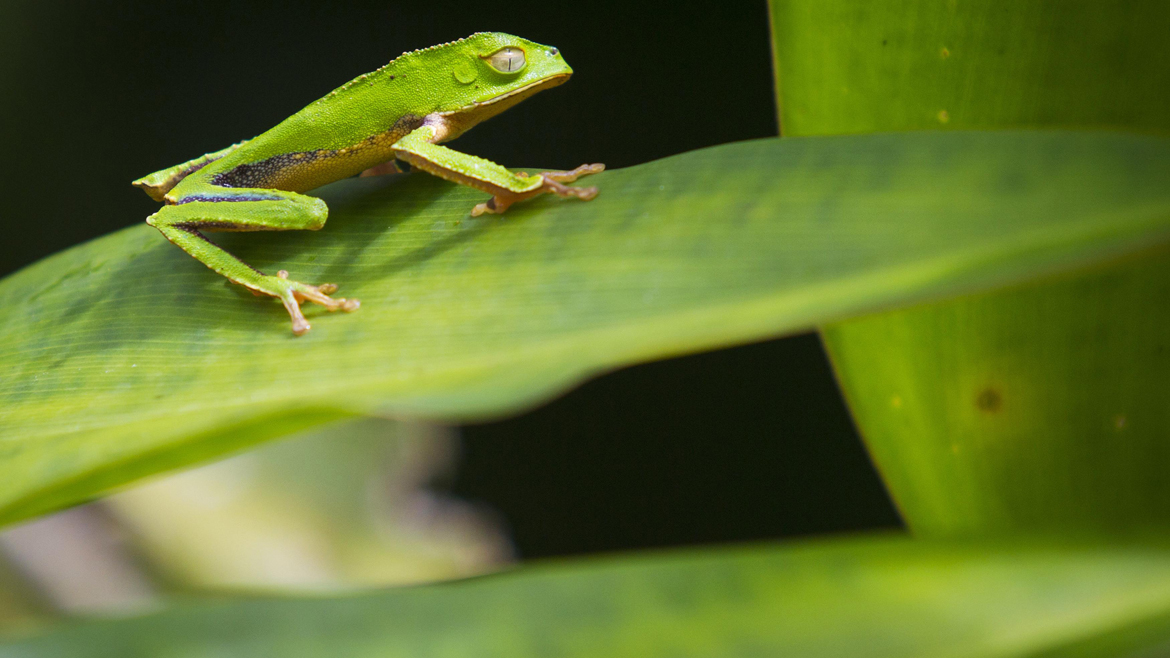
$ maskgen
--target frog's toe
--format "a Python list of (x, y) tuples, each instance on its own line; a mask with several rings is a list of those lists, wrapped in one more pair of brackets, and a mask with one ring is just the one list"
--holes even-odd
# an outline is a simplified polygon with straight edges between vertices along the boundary
[[(341, 310), (346, 312), (357, 310), (360, 306), (360, 301), (356, 299), (334, 298), (329, 296), (338, 290), (338, 285), (331, 283), (321, 284), (316, 286), (293, 281), (290, 281), (292, 294), (298, 302), (309, 301), (325, 307), (329, 311)], [(288, 280), (288, 271), (281, 270), (277, 276), (282, 279)]]
[(598, 195), (598, 188), (594, 186), (586, 187), (575, 187), (565, 185), (555, 180), (546, 178), (543, 185), (543, 190), (552, 193), (562, 198), (567, 198), (574, 197), (579, 199), (589, 201)]
[[(589, 201), (598, 195), (598, 187), (574, 187), (563, 184), (573, 182), (582, 176), (596, 174), (605, 170), (605, 166), (599, 163), (583, 165), (569, 171), (548, 171), (538, 174), (542, 179), (540, 187), (524, 192), (512, 192), (501, 188), (490, 200), (477, 204), (470, 213), (474, 217), (484, 214), (499, 214), (504, 212), (514, 203), (545, 193), (551, 193), (563, 198), (575, 198)], [(520, 171), (517, 175), (523, 178), (532, 178)]]
[(570, 171), (553, 171), (543, 172), (540, 174), (547, 182), (549, 180), (562, 183), (575, 181), (582, 176), (597, 174), (605, 170), (605, 165), (600, 163), (582, 165)]
[(552, 193), (562, 198), (574, 197), (586, 201), (593, 199), (598, 193), (598, 188), (594, 186), (586, 187), (574, 187), (563, 184), (573, 182), (583, 176), (599, 173), (605, 170), (605, 166), (599, 163), (582, 165), (573, 170), (567, 171), (558, 171), (542, 172), (543, 182), (542, 191)]
[(361, 306), (358, 299), (334, 298), (329, 296), (339, 288), (336, 284), (311, 285), (289, 280), (287, 271), (280, 269), (275, 278), (279, 283), (276, 296), (280, 298), (291, 318), (294, 332), (298, 336), (308, 332), (312, 328), (300, 308), (300, 302), (308, 301), (323, 306), (330, 311), (340, 310), (349, 312), (356, 310)]

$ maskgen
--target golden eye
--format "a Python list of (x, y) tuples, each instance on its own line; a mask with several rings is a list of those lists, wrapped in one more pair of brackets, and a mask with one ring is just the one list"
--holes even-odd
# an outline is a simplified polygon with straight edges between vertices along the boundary
[(491, 66), (497, 70), (504, 73), (514, 73), (520, 71), (525, 65), (525, 55), (523, 51), (517, 48), (510, 47), (506, 47), (494, 53), (487, 58)]

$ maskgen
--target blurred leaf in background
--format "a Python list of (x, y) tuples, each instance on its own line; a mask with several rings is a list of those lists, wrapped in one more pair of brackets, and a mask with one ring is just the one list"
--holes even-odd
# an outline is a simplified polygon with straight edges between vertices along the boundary
[[(1170, 257), (1162, 241), (1152, 240), (1125, 259), (1033, 283), (934, 304), (826, 324), (823, 337), (858, 427), (909, 527), (917, 534), (980, 537), (1004, 533), (1125, 534), (1170, 526), (1170, 443)], [(984, 2), (905, 0), (876, 4), (842, 0), (771, 0), (778, 97), (784, 135), (801, 136), (900, 130), (929, 131), (1028, 128), (1038, 135), (1074, 127), (1095, 135), (1105, 130), (1170, 135), (1170, 4), (1162, 0), (1043, 0)], [(1115, 171), (1152, 172), (1168, 165), (1165, 155), (1134, 156)], [(1068, 212), (1059, 221), (1070, 227), (1075, 221)], [(1014, 184), (1006, 171), (1001, 184)]]
[(120, 616), (138, 614), (156, 609), (161, 605), (159, 583), (152, 577), (148, 565), (135, 550), (122, 526), (107, 513), (103, 505), (95, 503), (79, 506), (6, 529), (0, 536), (0, 554), (6, 567), (19, 576), (18, 585), (10, 592), (27, 603), (36, 605), (38, 614), (33, 622), (43, 623), (64, 615)]
[(491, 511), (429, 491), (427, 485), (448, 475), (457, 460), (458, 440), (451, 430), (432, 425), (363, 419), (332, 424), (210, 465), (154, 479), (94, 503), (21, 525), (0, 534), (0, 582), (11, 583), (0, 592), (0, 626), (8, 627), (58, 612), (113, 615), (133, 614), (156, 606), (160, 594), (209, 590), (317, 591), (417, 583), (477, 575), (499, 568), (511, 558), (510, 544)]
[(459, 441), (451, 430), (426, 424), (401, 424), (377, 418), (337, 423), (215, 463), (143, 484), (107, 498), (104, 502), (130, 531), (146, 557), (158, 566), (175, 585), (188, 588), (311, 589), (405, 584), (477, 575), (497, 568), (510, 559), (510, 547), (503, 531), (488, 512), (426, 490), (428, 483), (453, 469)]
[(986, 0), (982, 2), (891, 0), (878, 4), (847, 0), (770, 0), (777, 96), (783, 135), (824, 135), (916, 130), (953, 130), (1027, 128), (1087, 128), (1166, 133), (1170, 91), (1170, 56), (1162, 45), (1170, 25), (1170, 7), (1161, 0)]
[(908, 656), (971, 658), (1153, 658), (1170, 649), (1170, 554), (1163, 548), (1089, 545), (956, 544), (875, 537), (669, 552), (544, 563), (513, 572), (452, 583), (371, 592), (354, 596), (298, 599), (263, 598), (181, 603), (164, 612), (130, 620), (74, 624), (48, 636), (0, 644), (2, 658), (123, 658), (130, 656), (214, 656), (218, 658), (267, 658), (471, 656), (502, 658), (640, 658), (691, 656), (750, 658), (765, 656), (904, 658)]
[(34, 588), (30, 586), (25, 575), (17, 572), (15, 565), (9, 559), (4, 548), (0, 545), (0, 629), (9, 633), (33, 628), (52, 614), (52, 608)]

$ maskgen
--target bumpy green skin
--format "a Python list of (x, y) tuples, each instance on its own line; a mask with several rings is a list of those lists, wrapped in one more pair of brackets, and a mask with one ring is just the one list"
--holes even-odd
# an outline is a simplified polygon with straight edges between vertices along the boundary
[(587, 165), (570, 172), (549, 172), (534, 176), (514, 174), (500, 165), (438, 146), (535, 93), (566, 81), (573, 72), (556, 49), (502, 33), (480, 33), (458, 41), (407, 53), (374, 72), (357, 77), (256, 138), (139, 179), (133, 183), (167, 206), (146, 220), (170, 240), (220, 274), (255, 291), (281, 299), (292, 316), (294, 333), (301, 334), (309, 329), (298, 304), (307, 299), (333, 310), (355, 310), (357, 301), (330, 298), (334, 285), (313, 286), (289, 280), (283, 271), (274, 276), (258, 272), (208, 241), (200, 231), (319, 230), (329, 214), (323, 201), (300, 193), (374, 168), (397, 158), (435, 175), (491, 193), (494, 199), (475, 208), (472, 213), (501, 212), (510, 204), (545, 192), (588, 199), (596, 194), (596, 188), (572, 188), (560, 184), (603, 169), (602, 165)]

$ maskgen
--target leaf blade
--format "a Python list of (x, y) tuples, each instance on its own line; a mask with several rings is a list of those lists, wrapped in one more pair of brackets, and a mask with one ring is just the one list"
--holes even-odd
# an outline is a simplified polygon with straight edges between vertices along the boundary
[(348, 181), (322, 190), (335, 215), (325, 232), (226, 236), (220, 240), (260, 269), (286, 268), (305, 281), (335, 280), (365, 304), (357, 314), (321, 317), (308, 337), (293, 339), (279, 305), (233, 294), (218, 278), (141, 225), (58, 254), (0, 282), (0, 365), (0, 427), (0, 520), (12, 521), (62, 505), (118, 483), (111, 466), (157, 458), (155, 469), (182, 466), (181, 447), (258, 418), (298, 413), (323, 419), (359, 413), (462, 419), (507, 413), (546, 397), (594, 373), (629, 363), (779, 335), (857, 313), (1013, 282), (1112, 258), (1170, 241), (1170, 139), (1129, 135), (1009, 132), (888, 135), (772, 140), (726, 145), (602, 175), (603, 194), (590, 204), (540, 200), (503, 218), (467, 219), (477, 194), (420, 176)]
[[(820, 333), (857, 426), (906, 523), (919, 536), (961, 536), (1045, 532), (1110, 535), (1166, 526), (1170, 519), (1170, 489), (1160, 467), (1170, 455), (1164, 438), (1170, 431), (1170, 348), (1165, 327), (1170, 320), (1170, 253), (1163, 249), (1063, 278), (825, 325)], [(995, 2), (955, 3), (909, 0), (873, 7), (848, 1), (771, 0), (772, 21), (782, 124), (787, 135), (804, 135), (876, 131), (1077, 126), (1167, 134), (1170, 129), (1170, 55), (1153, 36), (1170, 30), (1170, 5), (1162, 2), (1064, 2), (1058, 11), (1043, 3)]]
[(473, 580), (336, 598), (266, 599), (188, 604), (137, 619), (91, 622), (0, 646), (0, 656), (117, 656), (158, 654), (303, 657), (329, 655), (366, 656), (469, 655), (498, 656), (744, 656), (767, 655), (836, 656), (963, 656), (969, 658), (1025, 656), (1105, 656), (1165, 645), (1170, 636), (1170, 558), (1160, 548), (1020, 545), (964, 545), (872, 537), (552, 563)]

